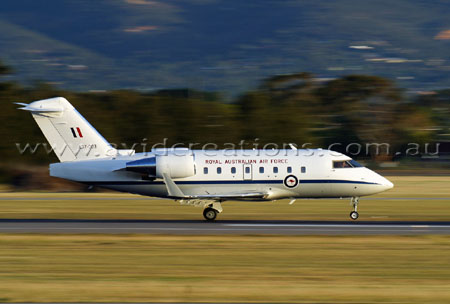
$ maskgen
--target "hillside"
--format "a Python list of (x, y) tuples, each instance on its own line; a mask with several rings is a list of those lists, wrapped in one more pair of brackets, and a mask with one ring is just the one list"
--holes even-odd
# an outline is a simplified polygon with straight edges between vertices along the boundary
[(332, 1), (268, 1), (185, 0), (181, 1), (119, 0), (85, 1), (51, 0), (45, 1), (23, 0), (4, 0), (0, 13), (0, 60), (13, 67), (15, 73), (12, 79), (28, 83), (38, 80), (45, 80), (65, 89), (94, 90), (125, 88), (148, 90), (159, 88), (190, 87), (197, 89), (218, 91), (233, 95), (256, 86), (259, 80), (270, 75), (306, 71), (312, 72), (321, 78), (331, 78), (346, 74), (370, 74), (390, 77), (398, 81), (400, 86), (413, 91), (428, 90), (450, 87), (449, 37), (450, 21), (448, 17), (450, 7), (446, 1), (434, 1), (432, 5), (427, 1), (413, 0), (356, 2), (348, 0)]

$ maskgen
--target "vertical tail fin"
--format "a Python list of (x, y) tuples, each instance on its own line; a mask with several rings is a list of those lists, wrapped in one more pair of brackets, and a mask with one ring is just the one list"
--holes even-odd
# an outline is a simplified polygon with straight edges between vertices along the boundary
[(92, 159), (104, 157), (113, 156), (117, 154), (117, 150), (111, 146), (65, 98), (61, 97), (40, 100), (27, 104), (17, 103), (22, 106), (21, 110), (30, 111), (53, 150), (61, 162)]

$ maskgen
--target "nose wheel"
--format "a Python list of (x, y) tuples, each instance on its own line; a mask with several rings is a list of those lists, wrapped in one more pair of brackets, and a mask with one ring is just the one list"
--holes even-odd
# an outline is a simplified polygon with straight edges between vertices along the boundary
[(351, 204), (355, 210), (350, 213), (350, 217), (353, 221), (354, 220), (358, 219), (359, 215), (357, 211), (357, 206), (359, 201), (359, 197), (352, 197), (351, 200)]
[(359, 215), (358, 212), (354, 211), (353, 210), (350, 214), (350, 218), (353, 220), (354, 220), (358, 219)]

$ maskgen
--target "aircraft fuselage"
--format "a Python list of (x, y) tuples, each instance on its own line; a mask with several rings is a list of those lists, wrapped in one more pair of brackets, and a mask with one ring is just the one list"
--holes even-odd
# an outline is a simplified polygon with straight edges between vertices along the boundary
[[(268, 193), (265, 197), (257, 200), (271, 200), (287, 198), (321, 198), (354, 197), (370, 195), (385, 191), (393, 187), (391, 182), (368, 168), (362, 167), (336, 167), (335, 163), (349, 161), (349, 157), (334, 151), (317, 149), (305, 150), (191, 150), (194, 161), (194, 175), (182, 178), (175, 178), (174, 181), (185, 195), (212, 194), (218, 195), (222, 194), (254, 192)], [(144, 159), (149, 159), (161, 153), (138, 153), (131, 156), (120, 156), (112, 158), (50, 164), (50, 172), (52, 176), (63, 178), (78, 182), (116, 190), (150, 196), (165, 197), (169, 196), (164, 180), (158, 177), (150, 178), (143, 173), (124, 170), (129, 162)]]

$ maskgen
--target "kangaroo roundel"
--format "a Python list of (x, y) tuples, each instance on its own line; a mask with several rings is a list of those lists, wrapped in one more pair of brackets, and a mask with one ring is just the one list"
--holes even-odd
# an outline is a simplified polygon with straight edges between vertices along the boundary
[(298, 184), (298, 179), (293, 175), (288, 175), (284, 180), (284, 185), (289, 188), (293, 188), (297, 186)]

